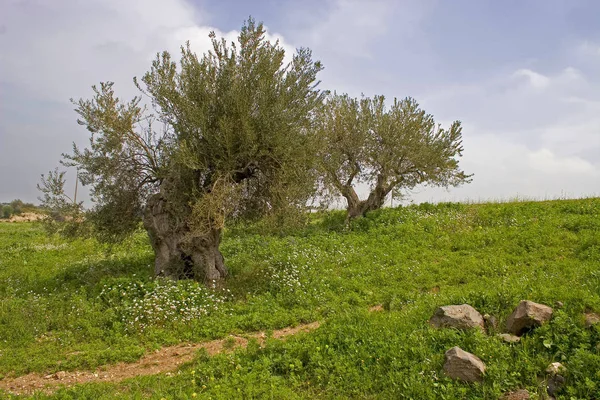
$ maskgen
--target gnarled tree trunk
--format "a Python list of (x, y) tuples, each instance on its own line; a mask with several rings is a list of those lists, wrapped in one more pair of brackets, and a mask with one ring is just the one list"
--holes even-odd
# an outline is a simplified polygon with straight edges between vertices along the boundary
[(219, 248), (221, 237), (221, 230), (214, 229), (204, 234), (192, 236), (188, 226), (184, 223), (178, 221), (167, 211), (165, 199), (159, 194), (155, 194), (148, 199), (143, 220), (144, 226), (148, 233), (151, 244), (155, 252), (155, 275), (169, 277), (173, 279), (193, 279), (210, 283), (224, 278), (227, 274), (227, 269), (224, 264), (224, 260)]
[(347, 199), (347, 221), (363, 216), (368, 212), (381, 208), (383, 206), (386, 197), (392, 189), (392, 187), (385, 184), (385, 178), (379, 175), (376, 185), (366, 200), (360, 200), (356, 192), (353, 187), (349, 185), (344, 188), (342, 195)]

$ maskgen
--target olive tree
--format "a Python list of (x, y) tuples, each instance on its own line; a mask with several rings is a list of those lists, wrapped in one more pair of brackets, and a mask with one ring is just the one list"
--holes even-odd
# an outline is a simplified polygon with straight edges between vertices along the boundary
[[(92, 225), (91, 231), (104, 240), (117, 241), (134, 231), (142, 220), (155, 253), (155, 274), (177, 278), (189, 278), (211, 281), (226, 277), (227, 271), (219, 246), (226, 219), (238, 217), (256, 217), (304, 207), (314, 192), (316, 179), (314, 127), (315, 115), (326, 94), (318, 89), (317, 74), (322, 68), (320, 63), (313, 61), (310, 49), (298, 49), (289, 62), (284, 62), (285, 51), (280, 44), (266, 40), (264, 26), (249, 19), (242, 28), (236, 43), (228, 43), (211, 32), (212, 50), (198, 57), (191, 49), (189, 43), (181, 48), (181, 59), (177, 64), (166, 51), (156, 56), (149, 71), (135, 82), (142, 94), (125, 103), (115, 95), (112, 82), (95, 87), (92, 99), (74, 101), (80, 122), (90, 133), (89, 147), (81, 149), (74, 145), (73, 153), (65, 155), (64, 164), (77, 167), (81, 183), (89, 186), (94, 206), (77, 220)], [(53, 182), (55, 189), (61, 182)]]
[[(463, 152), (461, 126), (459, 121), (453, 122), (448, 129), (444, 129), (411, 98), (396, 100), (387, 108), (384, 96), (357, 99), (335, 93), (329, 96), (318, 117), (320, 145), (319, 157), (321, 161), (322, 183), (328, 193), (344, 197), (347, 202), (347, 219), (354, 219), (382, 206), (388, 194), (397, 197), (402, 196), (403, 192), (421, 184), (446, 187), (459, 185), (470, 181), (470, 175), (465, 174), (459, 167), (458, 159)], [(369, 186), (368, 198), (361, 200), (357, 193), (357, 185)]]

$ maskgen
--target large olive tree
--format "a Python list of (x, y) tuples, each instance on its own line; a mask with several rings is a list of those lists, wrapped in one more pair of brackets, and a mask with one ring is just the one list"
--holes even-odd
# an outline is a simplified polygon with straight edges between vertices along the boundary
[[(156, 255), (154, 273), (175, 278), (191, 278), (210, 281), (225, 277), (228, 273), (218, 246), (227, 217), (259, 216), (283, 210), (303, 208), (314, 191), (315, 179), (314, 115), (326, 95), (318, 90), (316, 76), (322, 68), (320, 62), (313, 62), (309, 49), (298, 49), (291, 62), (284, 64), (284, 49), (276, 42), (266, 41), (264, 27), (251, 19), (242, 27), (237, 43), (228, 44), (211, 33), (213, 49), (199, 58), (188, 45), (183, 47), (179, 63), (174, 62), (166, 51), (158, 55), (149, 71), (136, 84), (143, 95), (125, 103), (115, 95), (112, 83), (103, 83), (95, 89), (92, 99), (75, 101), (79, 122), (91, 133), (89, 146), (83, 149), (74, 146), (73, 152), (65, 157), (64, 164), (77, 167), (81, 183), (90, 186), (94, 207), (82, 215), (66, 219), (71, 222), (88, 222), (93, 233), (107, 240), (118, 240), (135, 230), (142, 220)], [(51, 204), (62, 187), (59, 174), (53, 173), (46, 178), (41, 188)], [(144, 98), (150, 107), (143, 107)]]
[[(386, 108), (384, 96), (357, 99), (335, 93), (329, 96), (319, 116), (319, 135), (321, 142), (319, 154), (324, 187), (329, 194), (344, 196), (347, 202), (348, 219), (356, 218), (382, 206), (388, 194), (400, 197), (404, 191), (420, 184), (446, 187), (459, 185), (470, 181), (470, 177), (459, 168), (458, 158), (463, 154), (461, 126), (459, 121), (453, 122), (448, 129), (444, 129), (411, 98), (400, 100), (394, 99), (392, 105)], [(368, 186), (370, 191), (366, 199), (359, 199), (356, 189), (359, 184)]]

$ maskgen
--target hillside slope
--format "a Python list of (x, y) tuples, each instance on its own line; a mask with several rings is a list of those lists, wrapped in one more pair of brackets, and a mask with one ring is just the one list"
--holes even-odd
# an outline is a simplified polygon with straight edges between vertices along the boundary
[[(69, 242), (47, 237), (35, 223), (0, 224), (0, 375), (7, 377), (36, 372), (43, 374), (75, 370), (93, 370), (104, 365), (132, 361), (163, 346), (222, 338), (230, 334), (276, 329), (314, 321), (322, 322), (319, 329), (283, 340), (250, 341), (248, 348), (213, 356), (202, 353), (175, 373), (141, 377), (122, 382), (89, 384), (68, 388), (35, 398), (193, 398), (335, 398), (496, 399), (504, 392), (525, 387), (532, 395), (545, 393), (545, 366), (554, 361), (567, 366), (566, 383), (558, 398), (600, 399), (600, 326), (585, 327), (584, 313), (600, 312), (600, 199), (488, 204), (431, 204), (375, 211), (345, 230), (342, 213), (334, 212), (316, 217), (310, 227), (284, 235), (263, 235), (259, 226), (236, 227), (227, 231), (222, 249), (232, 274), (223, 288), (207, 289), (193, 282), (168, 282), (151, 280), (152, 254), (144, 232), (110, 249), (91, 240)], [(433, 329), (427, 323), (437, 306), (466, 303), (499, 319), (498, 332), (517, 303), (523, 298), (556, 307), (552, 321), (524, 336), (519, 344), (506, 344), (490, 332)], [(444, 352), (455, 345), (479, 356), (488, 367), (482, 384), (466, 384), (453, 381), (443, 375)]]

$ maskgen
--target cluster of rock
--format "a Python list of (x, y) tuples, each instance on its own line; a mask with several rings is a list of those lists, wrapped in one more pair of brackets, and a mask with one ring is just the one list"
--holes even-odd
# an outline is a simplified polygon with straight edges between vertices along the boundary
[[(497, 319), (487, 314), (483, 316), (474, 308), (466, 303), (461, 305), (451, 305), (438, 307), (429, 321), (432, 326), (438, 328), (452, 328), (462, 330), (479, 329), (483, 332), (497, 331)], [(497, 335), (500, 339), (508, 343), (516, 343), (520, 341), (522, 335), (542, 325), (550, 320), (554, 310), (546, 305), (522, 300), (507, 319), (505, 332)], [(482, 382), (486, 367), (482, 360), (475, 355), (465, 351), (456, 346), (445, 352), (445, 362), (443, 367), (445, 374), (451, 378), (467, 382)], [(552, 363), (546, 371), (547, 377), (547, 393), (552, 398), (565, 382), (564, 374), (565, 368), (561, 363)], [(507, 400), (519, 400), (530, 399), (527, 390), (523, 389), (504, 394), (500, 399)], [(600, 316), (591, 313), (585, 315), (586, 326), (590, 326), (596, 323), (600, 323)]]

